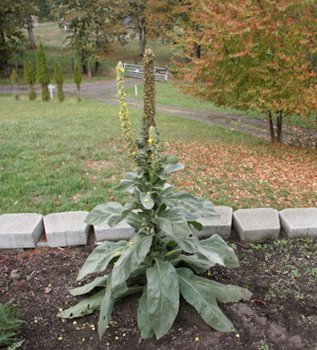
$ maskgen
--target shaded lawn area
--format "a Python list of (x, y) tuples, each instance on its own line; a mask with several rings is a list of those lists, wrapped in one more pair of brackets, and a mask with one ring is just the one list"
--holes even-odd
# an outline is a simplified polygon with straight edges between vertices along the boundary
[[(108, 200), (125, 200), (112, 190), (124, 173), (134, 168), (121, 141), (117, 107), (86, 100), (79, 103), (74, 99), (67, 99), (65, 103), (52, 102), (46, 104), (40, 101), (29, 102), (24, 95), (20, 101), (14, 101), (11, 96), (1, 96), (0, 129), (0, 213), (19, 212), (38, 212), (44, 214), (57, 211), (76, 210), (89, 210), (94, 206)], [(232, 131), (204, 125), (198, 122), (162, 115), (158, 115), (158, 125), (163, 145), (170, 152), (176, 154), (185, 165), (185, 170), (172, 178), (172, 182), (193, 193), (209, 198), (217, 204), (229, 205), (235, 208), (248, 207), (271, 206), (279, 209), (287, 207), (308, 207), (317, 205), (317, 160), (315, 151), (305, 151), (289, 147), (274, 147), (264, 141)], [(140, 123), (141, 111), (132, 111), (133, 128), (138, 130)]]

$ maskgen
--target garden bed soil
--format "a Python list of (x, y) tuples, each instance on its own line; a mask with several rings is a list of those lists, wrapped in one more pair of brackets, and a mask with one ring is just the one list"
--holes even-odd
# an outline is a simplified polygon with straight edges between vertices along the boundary
[(205, 324), (195, 310), (182, 300), (178, 317), (168, 335), (159, 340), (153, 339), (144, 340), (140, 339), (136, 318), (138, 296), (132, 296), (116, 303), (111, 323), (103, 338), (99, 340), (97, 330), (98, 313), (75, 320), (60, 320), (56, 315), (59, 309), (75, 304), (79, 299), (69, 295), (69, 288), (74, 286), (77, 273), (88, 255), (94, 247), (93, 242), (84, 247), (57, 249), (42, 248), (20, 251), (0, 250), (0, 303), (13, 299), (18, 308), (20, 318), (26, 321), (22, 328), (20, 336), (25, 339), (22, 349), (32, 350), (83, 349), (121, 349), (167, 350), (222, 349), (228, 350), (248, 349), (265, 350), (300, 349), (317, 350), (317, 242), (309, 239), (291, 241), (283, 240), (264, 245), (256, 244), (251, 245), (231, 242), (239, 256), (241, 268), (230, 270), (217, 267), (207, 275), (218, 281), (248, 287), (253, 293), (252, 299), (248, 302), (220, 306), (236, 327), (235, 333), (218, 333)]

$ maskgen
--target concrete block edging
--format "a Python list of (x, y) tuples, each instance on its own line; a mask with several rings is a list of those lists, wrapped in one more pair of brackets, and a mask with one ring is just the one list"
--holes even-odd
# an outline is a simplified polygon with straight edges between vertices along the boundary
[[(88, 212), (82, 211), (54, 213), (45, 216), (34, 213), (0, 214), (0, 249), (17, 249), (43, 247), (61, 247), (87, 245), (89, 232), (94, 229), (96, 243), (108, 240), (115, 241), (132, 238), (133, 230), (128, 224), (123, 223), (115, 227), (110, 227), (106, 225), (92, 227), (84, 222)], [(229, 207), (219, 205), (216, 209), (220, 217), (214, 219), (202, 219), (198, 220), (203, 224), (203, 231), (193, 230), (193, 234), (201, 238), (206, 238), (217, 233), (225, 239), (229, 238), (233, 230), (241, 241), (252, 242), (263, 242), (280, 237), (280, 233), (284, 232), (288, 238), (303, 237), (309, 236), (317, 238), (317, 207), (311, 208), (294, 208), (284, 209), (279, 212), (272, 208), (254, 208), (233, 210)], [(40, 239), (45, 235), (46, 241)]]

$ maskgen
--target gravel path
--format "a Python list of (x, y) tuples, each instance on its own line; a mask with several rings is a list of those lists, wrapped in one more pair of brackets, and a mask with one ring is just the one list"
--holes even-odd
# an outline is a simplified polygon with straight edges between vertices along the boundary
[[(227, 129), (235, 130), (253, 136), (269, 140), (268, 126), (266, 120), (255, 119), (242, 115), (236, 115), (219, 112), (212, 112), (205, 110), (191, 109), (169, 105), (157, 104), (156, 107), (157, 112), (168, 115), (181, 117), (202, 122), (203, 124), (213, 125)], [(117, 93), (116, 80), (106, 80), (101, 82), (83, 83), (81, 86), (81, 93), (82, 97), (96, 100), (113, 105), (119, 104), (116, 97)], [(294, 139), (298, 138), (302, 142), (301, 146), (306, 146), (310, 147), (314, 145), (314, 141), (316, 138), (316, 134), (313, 130), (296, 128), (284, 125), (283, 128), (284, 143), (294, 144)], [(127, 98), (127, 103), (130, 108), (143, 109), (143, 101), (135, 98)], [(64, 91), (66, 95), (76, 95), (76, 89), (74, 84), (64, 84)], [(130, 87), (140, 83), (139, 79), (129, 78), (125, 80), (125, 86)], [(12, 89), (8, 86), (0, 86), (0, 93), (12, 92)], [(28, 90), (22, 87), (19, 91), (25, 92)]]

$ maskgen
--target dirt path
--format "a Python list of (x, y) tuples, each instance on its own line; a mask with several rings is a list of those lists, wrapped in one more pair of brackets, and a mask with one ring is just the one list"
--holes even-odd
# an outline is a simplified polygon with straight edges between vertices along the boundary
[[(267, 138), (267, 127), (265, 121), (251, 119), (245, 116), (238, 116), (221, 113), (215, 113), (203, 110), (189, 109), (176, 106), (157, 104), (156, 107), (157, 112), (168, 115), (182, 117), (193, 120), (199, 121), (206, 124), (218, 126), (228, 129), (235, 130), (254, 136), (263, 138)], [(94, 99), (110, 104), (117, 105), (118, 103), (116, 96), (117, 93), (115, 81), (106, 81), (92, 84), (84, 84), (82, 87), (82, 96), (87, 98)], [(127, 101), (129, 108), (143, 109), (143, 101), (136, 98), (129, 97)], [(130, 87), (140, 83), (140, 80), (134, 79), (125, 79), (125, 86)]]
[[(173, 116), (181, 117), (202, 122), (203, 123), (241, 132), (253, 136), (269, 140), (268, 126), (266, 120), (255, 119), (248, 116), (240, 115), (236, 115), (219, 112), (212, 112), (205, 110), (191, 109), (175, 106), (161, 104), (157, 104), (156, 107), (157, 112)], [(104, 81), (88, 83), (83, 83), (81, 87), (81, 93), (82, 97), (96, 100), (113, 105), (117, 105), (117, 89), (115, 80)], [(289, 144), (293, 144), (306, 147), (313, 147), (316, 137), (315, 132), (312, 130), (291, 127), (284, 124), (283, 134), (284, 142)], [(143, 101), (135, 98), (127, 98), (129, 108), (143, 109)], [(64, 84), (64, 92), (69, 95), (76, 95), (76, 89), (74, 84)], [(125, 80), (125, 86), (130, 87), (140, 83), (140, 79), (131, 79), (129, 78)], [(0, 93), (11, 92), (10, 86), (0, 86)], [(21, 92), (26, 92), (26, 88), (21, 88)]]

